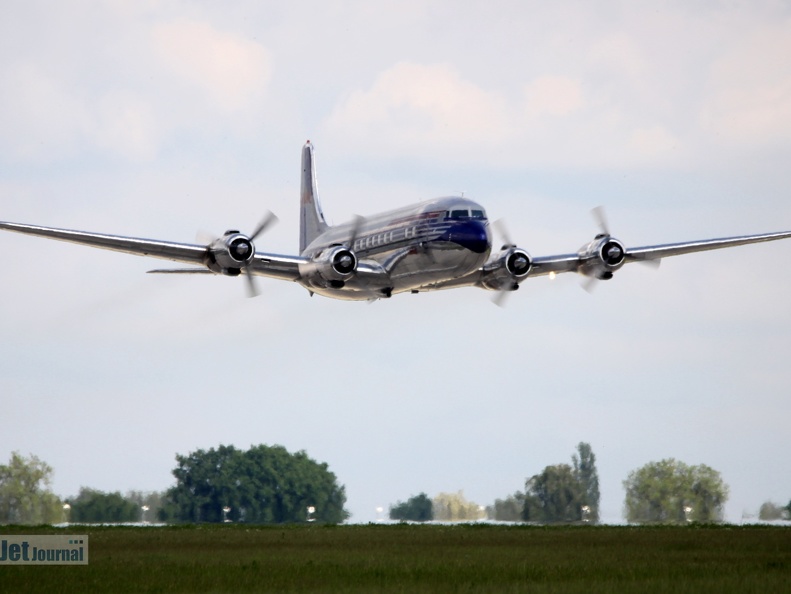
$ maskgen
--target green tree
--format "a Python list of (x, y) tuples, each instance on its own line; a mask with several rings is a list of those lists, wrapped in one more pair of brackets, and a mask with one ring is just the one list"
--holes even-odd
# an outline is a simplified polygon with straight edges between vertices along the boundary
[(581, 521), (582, 517), (581, 509), (584, 501), (583, 489), (572, 468), (567, 463), (546, 467), (543, 472), (528, 479), (526, 483), (526, 497), (523, 518), (526, 521), (544, 523), (564, 523)]
[(391, 520), (423, 522), (434, 520), (432, 500), (426, 494), (421, 492), (419, 495), (410, 497), (406, 502), (398, 502), (394, 505), (390, 507), (389, 516)]
[(136, 503), (122, 496), (120, 492), (107, 493), (86, 487), (81, 487), (79, 494), (69, 502), (71, 507), (70, 512), (70, 521), (74, 523), (124, 523), (135, 522), (140, 519), (140, 508)]
[(561, 464), (546, 466), (542, 472), (527, 479), (520, 518), (526, 521), (540, 523), (598, 522), (600, 496), (598, 474), (596, 467), (596, 458), (589, 443), (579, 442), (576, 453), (572, 455), (572, 466)]
[(623, 483), (626, 491), (625, 514), (627, 521), (637, 523), (684, 523), (689, 521), (704, 522), (720, 522), (723, 517), (723, 508), (728, 496), (728, 487), (723, 483), (720, 473), (705, 465), (689, 466), (672, 458), (647, 464), (640, 468), (631, 472)]
[(476, 521), (485, 518), (485, 511), (476, 503), (467, 500), (464, 496), (462, 491), (455, 493), (440, 493), (433, 498), (433, 512), (435, 520), (452, 522), (461, 521)]
[(582, 518), (585, 522), (598, 523), (599, 519), (599, 507), (600, 497), (598, 473), (595, 465), (596, 459), (595, 455), (592, 451), (590, 444), (581, 441), (577, 447), (577, 453), (572, 456), (574, 474), (580, 484), (581, 492)]
[(65, 518), (61, 502), (49, 489), (53, 472), (51, 467), (34, 455), (25, 458), (17, 452), (13, 452), (8, 465), (0, 465), (0, 523), (17, 524), (48, 524), (60, 522)]
[(344, 487), (338, 485), (334, 473), (330, 472), (327, 464), (314, 461), (303, 451), (292, 454), (281, 446), (258, 445), (244, 452), (231, 446), (220, 445), (217, 449), (199, 450), (185, 456), (177, 455), (178, 466), (172, 471), (178, 483), (167, 491), (167, 502), (159, 514), (159, 519), (192, 522), (221, 522), (278, 523), (303, 522), (308, 519), (308, 507), (315, 508), (310, 519), (335, 524), (343, 521), (349, 516), (344, 507), (346, 499)]
[(787, 509), (770, 501), (766, 501), (761, 506), (759, 512), (759, 519), (765, 521), (769, 521), (782, 520), (788, 517)]
[(492, 520), (501, 521), (518, 522), (523, 520), (523, 515), (525, 504), (525, 494), (519, 491), (503, 499), (496, 499), (493, 505), (487, 506), (486, 510), (488, 518)]

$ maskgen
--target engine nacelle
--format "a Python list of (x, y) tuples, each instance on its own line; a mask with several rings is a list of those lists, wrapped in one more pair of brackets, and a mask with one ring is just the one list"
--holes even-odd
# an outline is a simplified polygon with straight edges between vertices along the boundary
[(230, 276), (238, 276), (243, 268), (252, 262), (255, 252), (254, 244), (249, 237), (237, 231), (226, 231), (224, 236), (213, 241), (209, 246), (206, 264), (208, 268), (214, 272)]
[(332, 246), (313, 257), (309, 272), (313, 278), (312, 283), (322, 286), (343, 287), (345, 282), (353, 276), (357, 269), (358, 260), (353, 251), (344, 246)]
[(491, 290), (515, 290), (519, 288), (519, 283), (526, 278), (532, 267), (532, 258), (525, 250), (515, 247), (503, 249), (483, 267), (483, 275), (479, 284), (484, 288)]
[(608, 280), (613, 277), (613, 273), (622, 267), (625, 262), (626, 250), (623, 244), (618, 240), (606, 235), (598, 235), (591, 243), (581, 249), (579, 253), (581, 263), (577, 271), (581, 274), (601, 280)]

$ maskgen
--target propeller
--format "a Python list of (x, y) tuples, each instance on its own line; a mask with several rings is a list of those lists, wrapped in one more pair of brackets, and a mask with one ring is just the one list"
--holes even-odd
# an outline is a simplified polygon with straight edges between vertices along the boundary
[[(362, 227), (367, 221), (366, 217), (359, 215), (355, 215), (352, 220), (348, 239), (345, 245), (356, 256), (355, 244)], [(383, 295), (371, 288), (369, 283), (366, 280), (364, 274), (356, 274), (356, 282), (360, 284), (364, 288), (362, 293), (369, 295), (366, 303), (371, 304), (381, 299)]]
[(581, 287), (589, 294), (593, 294), (596, 288), (600, 282), (598, 278), (590, 276), (592, 277), (584, 277), (581, 283)]
[[(604, 206), (598, 206), (591, 210), (591, 213), (605, 236), (610, 237), (611, 235), (607, 221)], [(659, 268), (661, 263), (661, 259), (648, 259), (644, 260), (638, 260), (637, 262), (647, 267), (655, 269)]]
[(360, 215), (355, 215), (352, 220), (351, 225), (349, 236), (347, 241), (346, 246), (350, 251), (355, 252), (354, 247), (362, 226), (366, 222), (366, 218)]
[(196, 243), (203, 245), (209, 245), (219, 238), (211, 232), (204, 229), (200, 229), (196, 234)]
[(610, 237), (609, 226), (608, 227), (604, 206), (597, 206), (591, 210), (591, 214), (601, 230), (603, 235)]
[[(512, 240), (506, 225), (504, 219), (500, 218), (493, 222), (493, 226), (498, 235), (502, 238), (503, 242), (502, 250), (517, 246)], [(499, 307), (504, 308), (508, 300), (509, 295), (512, 291), (501, 289), (494, 293), (494, 294), (491, 298), (492, 303)]]
[(277, 223), (279, 219), (273, 212), (267, 211), (259, 224), (254, 231), (250, 236), (252, 242), (268, 228), (272, 225)]
[(503, 219), (497, 219), (493, 224), (494, 227), (498, 234), (503, 239), (504, 243), (504, 247), (513, 247), (517, 246), (512, 241), (506, 225)]
[[(601, 231), (601, 235), (609, 238), (611, 235), (604, 207), (600, 205), (591, 209), (591, 215)], [(589, 294), (593, 294), (600, 281), (594, 275), (583, 279), (580, 286)]]
[[(279, 220), (277, 216), (269, 210), (267, 212), (253, 231), (248, 237), (251, 243)], [(249, 265), (242, 268), (242, 274), (247, 278), (247, 297), (257, 297), (260, 293), (253, 275), (249, 269)], [(219, 238), (210, 232), (201, 229), (196, 236), (196, 241), (201, 244), (211, 245)]]
[[(604, 207), (598, 206), (591, 210), (591, 214), (601, 231), (601, 235), (607, 238), (612, 237), (610, 231)], [(593, 293), (600, 280), (594, 277), (589, 277), (582, 281), (582, 288), (589, 293)], [(651, 268), (656, 269), (661, 265), (661, 259), (654, 259), (652, 260), (638, 260), (639, 263)], [(616, 257), (623, 257), (619, 249)]]
[(644, 260), (637, 260), (638, 263), (644, 266), (655, 270), (659, 268), (661, 264), (661, 259), (648, 259)]
[(491, 299), (492, 303), (497, 306), (501, 308), (505, 307), (507, 303), (509, 295), (512, 291), (501, 290), (495, 291), (495, 292)]
[[(267, 229), (278, 222), (278, 218), (272, 211), (267, 211), (267, 212), (249, 237), (250, 241), (254, 242), (256, 238), (263, 234)], [(260, 294), (254, 277), (249, 269), (249, 265), (243, 268), (243, 272), (247, 280), (247, 297), (255, 297)]]

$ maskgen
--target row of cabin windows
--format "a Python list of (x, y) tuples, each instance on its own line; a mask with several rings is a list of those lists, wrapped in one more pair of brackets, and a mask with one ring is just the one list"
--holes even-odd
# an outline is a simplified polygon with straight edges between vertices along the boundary
[[(355, 250), (374, 247), (394, 242), (394, 231), (387, 232), (357, 240), (354, 247)], [(465, 209), (454, 209), (449, 211), (445, 211), (444, 216), (445, 219), (456, 220), (467, 218), (481, 220), (485, 219), (484, 211), (475, 209), (471, 210)], [(417, 233), (417, 227), (412, 227), (404, 230), (404, 239), (414, 238)]]
[(375, 247), (391, 243), (400, 239), (405, 239), (416, 238), (418, 229), (417, 227), (404, 228), (402, 237), (400, 231), (392, 231), (370, 236), (356, 240), (354, 244), (354, 249), (357, 250)]
[[(394, 242), (396, 231), (392, 231), (384, 233), (370, 236), (355, 241), (354, 249), (357, 250), (374, 247)], [(416, 228), (404, 229), (404, 239), (407, 239), (416, 235)]]

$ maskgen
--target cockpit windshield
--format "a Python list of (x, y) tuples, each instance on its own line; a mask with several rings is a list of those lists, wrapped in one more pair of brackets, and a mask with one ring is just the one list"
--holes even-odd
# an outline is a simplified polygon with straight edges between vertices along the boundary
[(484, 211), (477, 209), (453, 209), (446, 212), (446, 217), (453, 220), (468, 219), (485, 220), (485, 216)]

